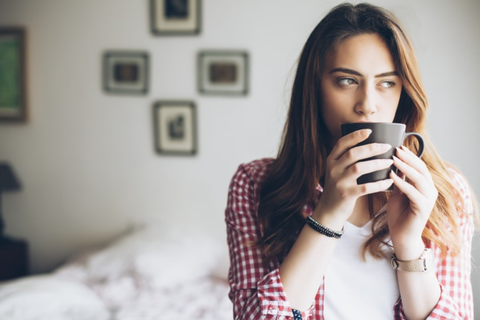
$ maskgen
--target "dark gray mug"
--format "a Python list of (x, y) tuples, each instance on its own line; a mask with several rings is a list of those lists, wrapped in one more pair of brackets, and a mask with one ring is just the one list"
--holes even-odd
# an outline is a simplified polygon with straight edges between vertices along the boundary
[[(418, 157), (422, 157), (424, 150), (424, 142), (423, 138), (420, 134), (413, 132), (405, 132), (406, 127), (404, 124), (396, 123), (387, 123), (379, 122), (375, 123), (369, 122), (363, 122), (361, 123), (347, 123), (341, 125), (342, 135), (343, 136), (361, 129), (371, 129), (372, 132), (368, 138), (357, 145), (358, 146), (373, 143), (385, 143), (390, 144), (392, 148), (383, 154), (362, 160), (363, 161), (374, 159), (392, 159), (396, 149), (395, 148), (401, 146), (406, 138), (410, 136), (413, 136), (417, 138), (419, 144)], [(373, 172), (362, 176), (357, 179), (357, 184), (363, 184), (383, 180), (389, 178), (389, 173), (391, 169), (396, 170), (395, 166), (382, 170)]]

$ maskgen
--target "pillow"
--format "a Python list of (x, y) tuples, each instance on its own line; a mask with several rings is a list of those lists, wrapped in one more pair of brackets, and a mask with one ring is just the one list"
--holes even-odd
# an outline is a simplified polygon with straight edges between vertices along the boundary
[(222, 249), (222, 241), (217, 240), (207, 233), (183, 227), (169, 228), (156, 225), (136, 229), (130, 234), (115, 242), (106, 248), (93, 254), (85, 260), (85, 267), (88, 278), (92, 281), (101, 281), (112, 280), (127, 276), (134, 277), (137, 282), (156, 288), (166, 288), (197, 279), (211, 274), (219, 262)]
[(7, 282), (0, 284), (0, 319), (19, 320), (109, 320), (109, 314), (103, 303), (92, 291), (82, 284), (58, 278), (54, 276), (41, 275), (43, 276), (32, 276)]

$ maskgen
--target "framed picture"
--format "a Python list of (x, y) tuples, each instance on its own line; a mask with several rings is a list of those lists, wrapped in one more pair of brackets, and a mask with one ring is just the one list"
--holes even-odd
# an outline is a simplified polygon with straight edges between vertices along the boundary
[(197, 142), (196, 107), (193, 102), (185, 101), (159, 101), (154, 104), (154, 122), (155, 148), (158, 154), (175, 155), (195, 155), (197, 152)]
[(151, 30), (153, 34), (160, 35), (196, 35), (200, 33), (201, 27), (201, 0), (150, 0), (151, 22)]
[(243, 51), (202, 51), (198, 53), (198, 89), (201, 94), (224, 95), (246, 95), (248, 92), (248, 53)]
[(104, 55), (103, 61), (104, 75), (104, 88), (106, 92), (112, 93), (135, 94), (146, 94), (148, 91), (148, 63), (149, 57), (146, 52), (122, 51), (107, 51)]
[(0, 30), (0, 121), (10, 121), (25, 122), (27, 117), (26, 96), (26, 87), (25, 83), (26, 79), (25, 50), (25, 28), (8, 28), (2, 27)]

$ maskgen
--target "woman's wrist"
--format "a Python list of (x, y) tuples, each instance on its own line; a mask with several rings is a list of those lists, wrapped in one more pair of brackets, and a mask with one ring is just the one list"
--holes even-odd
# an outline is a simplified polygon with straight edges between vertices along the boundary
[(406, 261), (418, 259), (422, 254), (425, 249), (425, 245), (422, 239), (403, 243), (396, 243), (392, 241), (396, 257), (400, 260)]
[(312, 214), (312, 218), (319, 223), (324, 226), (330, 229), (335, 230), (342, 230), (344, 226), (345, 222), (345, 219), (343, 219), (337, 214), (333, 213), (329, 213), (325, 210), (323, 210), (319, 205)]

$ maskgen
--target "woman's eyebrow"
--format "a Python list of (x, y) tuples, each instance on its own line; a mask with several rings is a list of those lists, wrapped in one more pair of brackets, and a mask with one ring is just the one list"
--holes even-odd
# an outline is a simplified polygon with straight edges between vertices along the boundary
[[(329, 71), (330, 74), (337, 72), (347, 73), (350, 74), (358, 76), (364, 76), (359, 72), (351, 69), (345, 68), (335, 68)], [(390, 76), (398, 76), (398, 72), (396, 71), (391, 71), (379, 74), (378, 74), (374, 76), (376, 78)]]
[(389, 71), (391, 72), (387, 72), (379, 74), (374, 76), (376, 78), (390, 76), (398, 76), (398, 72), (396, 71)]
[(354, 70), (346, 68), (335, 68), (329, 71), (330, 74), (337, 72), (347, 73), (350, 74), (359, 76), (363, 76), (362, 74)]

